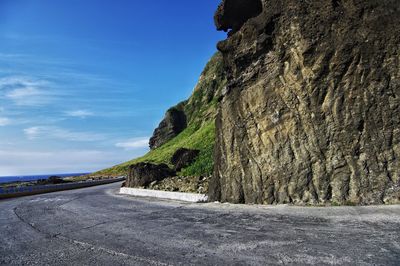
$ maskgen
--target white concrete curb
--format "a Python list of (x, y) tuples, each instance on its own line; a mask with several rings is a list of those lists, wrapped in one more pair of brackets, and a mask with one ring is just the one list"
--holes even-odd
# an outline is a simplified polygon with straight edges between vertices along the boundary
[(191, 202), (205, 202), (209, 199), (206, 195), (202, 194), (188, 193), (176, 192), (162, 191), (156, 190), (142, 189), (132, 188), (122, 187), (120, 190), (120, 194), (124, 194), (128, 195), (144, 197), (151, 197), (177, 200)]

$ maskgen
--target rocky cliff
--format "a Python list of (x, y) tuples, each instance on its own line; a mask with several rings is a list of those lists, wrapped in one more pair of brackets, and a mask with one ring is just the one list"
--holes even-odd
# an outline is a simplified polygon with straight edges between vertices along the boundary
[(162, 146), (162, 145), (166, 143), (181, 133), (187, 126), (186, 115), (184, 109), (185, 104), (184, 102), (174, 107), (170, 108), (166, 113), (164, 118), (159, 125), (155, 130), (152, 136), (149, 141), (149, 145), (152, 150)]
[(229, 31), (227, 40), (220, 42), (217, 47), (222, 53), (229, 83), (220, 102), (216, 126), (215, 167), (209, 193), (210, 199), (238, 203), (258, 203), (262, 204), (291, 203), (321, 204), (328, 202), (340, 204), (375, 204), (400, 202), (400, 5), (399, 0), (314, 0), (310, 1), (288, 0), (224, 0), (215, 15), (217, 29)]
[[(191, 96), (186, 100), (170, 108), (154, 133), (149, 143), (151, 151), (144, 156), (98, 172), (93, 175), (129, 175), (127, 186), (147, 186), (149, 180), (156, 181), (167, 179), (157, 184), (151, 184), (155, 188), (196, 192), (196, 186), (203, 194), (208, 184), (209, 177), (212, 173), (214, 162), (213, 154), (215, 135), (215, 120), (217, 113), (218, 100), (226, 83), (225, 73), (221, 53), (216, 53), (210, 60), (201, 74), (198, 83), (195, 87)], [(165, 165), (176, 171), (176, 176), (169, 178), (169, 172)]]

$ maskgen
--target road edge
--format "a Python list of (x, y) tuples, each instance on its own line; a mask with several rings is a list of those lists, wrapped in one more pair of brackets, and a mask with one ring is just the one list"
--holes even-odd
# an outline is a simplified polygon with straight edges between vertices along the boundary
[(166, 199), (183, 201), (187, 202), (198, 203), (207, 202), (208, 200), (208, 196), (204, 194), (189, 193), (177, 192), (164, 191), (156, 190), (145, 189), (133, 188), (122, 187), (119, 192), (119, 194), (134, 196), (141, 197), (149, 197), (162, 199)]

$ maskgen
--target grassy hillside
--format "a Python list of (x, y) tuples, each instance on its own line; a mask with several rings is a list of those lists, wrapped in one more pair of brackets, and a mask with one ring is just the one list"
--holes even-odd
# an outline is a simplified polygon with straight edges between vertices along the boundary
[(172, 108), (183, 108), (187, 118), (188, 124), (187, 128), (177, 136), (160, 147), (154, 150), (141, 157), (132, 160), (98, 172), (94, 175), (117, 175), (126, 174), (130, 165), (141, 162), (162, 163), (170, 164), (171, 157), (177, 149), (182, 148), (198, 149), (200, 152), (198, 158), (189, 166), (181, 170), (179, 175), (184, 176), (190, 176), (211, 175), (213, 167), (213, 151), (215, 136), (215, 119), (217, 108), (217, 103), (221, 93), (222, 89), (226, 84), (222, 63), (222, 57), (218, 52), (207, 64), (192, 95), (188, 100), (183, 102)]

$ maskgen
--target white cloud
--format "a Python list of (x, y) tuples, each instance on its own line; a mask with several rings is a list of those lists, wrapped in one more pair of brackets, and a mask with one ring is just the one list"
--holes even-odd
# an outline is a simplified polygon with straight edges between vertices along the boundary
[(36, 80), (26, 77), (17, 77), (6, 77), (0, 79), (0, 90), (4, 91), (4, 97), (14, 102), (14, 104), (24, 106), (39, 106), (44, 105), (48, 103), (52, 100), (55, 95), (48, 90), (50, 83), (44, 80)]
[(69, 111), (65, 112), (66, 115), (72, 117), (78, 117), (83, 119), (90, 116), (94, 116), (94, 113), (90, 111), (86, 110), (72, 110), (74, 111)]
[(105, 140), (105, 136), (100, 134), (88, 132), (76, 132), (61, 128), (52, 126), (37, 126), (24, 129), (24, 132), (28, 139), (32, 140), (41, 138), (44, 139), (58, 139), (68, 141), (78, 141), (85, 142)]
[(11, 120), (9, 118), (5, 117), (0, 117), (0, 126), (6, 126), (10, 124), (11, 124)]
[(5, 94), (5, 97), (11, 100), (17, 105), (28, 106), (35, 106), (42, 105), (48, 102), (48, 99), (46, 94), (42, 91), (36, 88), (32, 87), (23, 87), (25, 88), (21, 88), (15, 89)]
[(143, 137), (141, 138), (137, 138), (129, 140), (124, 142), (120, 142), (115, 144), (116, 147), (123, 148), (126, 150), (130, 150), (143, 148), (147, 148), (149, 145), (149, 138), (147, 137)]

